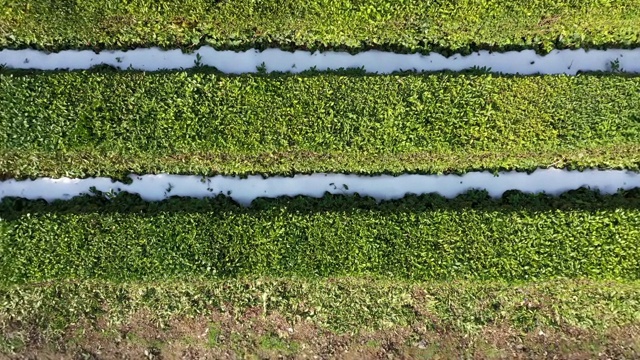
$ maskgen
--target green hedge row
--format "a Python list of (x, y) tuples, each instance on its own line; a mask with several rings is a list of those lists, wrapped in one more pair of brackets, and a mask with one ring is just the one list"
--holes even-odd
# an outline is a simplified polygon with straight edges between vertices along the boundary
[(301, 197), (257, 200), (247, 209), (224, 197), (205, 199), (177, 198), (161, 202), (146, 203), (136, 196), (121, 193), (113, 199), (86, 196), (50, 204), (40, 201), (5, 199), (0, 205), (0, 278), (2, 283), (22, 283), (64, 278), (95, 278), (115, 280), (156, 279), (182, 277), (223, 278), (254, 275), (316, 277), (366, 274), (416, 280), (456, 278), (522, 280), (585, 276), (597, 279), (640, 279), (640, 189), (607, 196), (583, 189), (558, 197), (509, 192), (500, 200), (490, 199), (486, 193), (478, 191), (450, 200), (434, 195), (413, 196), (379, 204), (370, 198), (327, 195), (319, 199)]
[(550, 76), (499, 76), (488, 74), (407, 74), (367, 76), (351, 71), (324, 73), (224, 76), (199, 71), (158, 73), (122, 72), (74, 72), (19, 74), (0, 74), (0, 177), (73, 176), (103, 176), (120, 177), (129, 173), (256, 174), (288, 174), (326, 171), (364, 174), (385, 173), (433, 173), (507, 169), (526, 170), (550, 166), (573, 168), (593, 167), (638, 169), (640, 160), (640, 77), (610, 75)]
[(0, 48), (17, 48), (30, 47), (49, 50), (74, 49), (132, 48), (154, 46), (189, 49), (202, 45), (210, 45), (219, 49), (237, 49), (277, 47), (285, 49), (335, 49), (353, 51), (380, 49), (404, 52), (424, 52), (435, 51), (445, 54), (483, 49), (496, 50), (532, 49), (545, 53), (554, 48), (633, 47), (640, 45), (640, 0), (531, 0), (517, 1), (471, 0), (228, 0), (221, 1), (197, 0), (174, 1), (166, 0), (93, 1), (89, 0), (2, 0), (0, 6)]
[(8, 339), (35, 334), (42, 335), (38, 342), (51, 342), (79, 325), (103, 327), (107, 324), (123, 325), (140, 320), (140, 314), (150, 315), (152, 323), (168, 326), (172, 319), (188, 319), (201, 316), (212, 318), (210, 314), (229, 313), (243, 321), (243, 314), (260, 312), (280, 316), (292, 324), (309, 320), (322, 328), (337, 332), (357, 333), (369, 330), (411, 325), (462, 335), (479, 332), (492, 325), (508, 327), (525, 332), (554, 329), (568, 331), (603, 330), (628, 325), (637, 325), (637, 315), (640, 310), (640, 283), (584, 280), (561, 280), (520, 284), (463, 281), (415, 283), (374, 279), (336, 278), (321, 280), (265, 278), (252, 278), (224, 281), (172, 281), (149, 283), (116, 283), (97, 281), (50, 282), (45, 284), (0, 287), (0, 333)]

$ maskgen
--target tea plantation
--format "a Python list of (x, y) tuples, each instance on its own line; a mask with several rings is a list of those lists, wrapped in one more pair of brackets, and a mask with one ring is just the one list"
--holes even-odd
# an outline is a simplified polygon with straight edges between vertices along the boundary
[[(434, 192), (381, 201), (368, 196), (325, 194), (321, 199), (297, 195), (257, 199), (246, 207), (222, 193), (205, 198), (171, 197), (162, 201), (145, 201), (138, 194), (100, 192), (52, 201), (4, 196), (3, 187), (15, 180), (104, 177), (129, 181), (132, 174), (267, 177), (320, 173), (355, 174), (368, 177), (409, 174), (437, 175), (546, 169), (640, 171), (640, 75), (619, 70), (571, 75), (506, 75), (483, 69), (422, 73), (408, 71), (380, 75), (359, 69), (311, 70), (296, 74), (268, 72), (233, 75), (209, 67), (148, 72), (99, 66), (88, 70), (24, 70), (0, 67), (0, 271), (0, 357), (20, 359), (43, 358), (124, 359), (348, 358), (353, 359), (509, 358), (640, 358), (640, 188), (607, 192), (579, 187), (559, 195), (526, 193), (513, 189), (494, 199), (483, 189), (474, 189), (448, 199)], [(0, 0), (0, 50), (77, 50), (108, 51), (155, 47), (193, 52), (202, 45), (219, 50), (278, 49), (358, 53), (371, 50), (444, 55), (533, 50), (542, 55), (561, 49), (640, 49), (640, 0), (187, 0), (179, 2), (164, 0)]]

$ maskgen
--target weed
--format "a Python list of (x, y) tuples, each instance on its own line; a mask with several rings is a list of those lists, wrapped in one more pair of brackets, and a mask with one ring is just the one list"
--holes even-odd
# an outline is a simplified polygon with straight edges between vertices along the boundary
[(624, 71), (624, 69), (620, 67), (620, 62), (618, 58), (614, 59), (616, 60), (610, 61), (609, 66), (609, 71), (613, 73), (623, 73)]
[(260, 64), (262, 65), (257, 66), (256, 69), (258, 74), (266, 74), (267, 72), (267, 68), (265, 63), (264, 62)]
[(196, 53), (196, 59), (194, 61), (195, 67), (198, 68), (202, 68), (204, 66), (202, 62), (202, 58), (200, 54), (198, 53)]

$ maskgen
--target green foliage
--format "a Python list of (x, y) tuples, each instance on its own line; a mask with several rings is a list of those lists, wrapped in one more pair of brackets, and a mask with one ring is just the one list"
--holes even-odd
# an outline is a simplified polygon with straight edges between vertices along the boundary
[(65, 278), (94, 278), (118, 281), (191, 277), (222, 278), (256, 275), (318, 277), (366, 274), (416, 280), (439, 279), (487, 279), (524, 280), (564, 277), (588, 277), (596, 279), (640, 279), (640, 190), (635, 190), (607, 196), (582, 189), (557, 197), (509, 192), (500, 200), (490, 199), (485, 192), (476, 191), (448, 200), (436, 195), (409, 196), (401, 200), (377, 203), (373, 199), (330, 195), (318, 199), (301, 197), (257, 200), (247, 209), (222, 196), (211, 199), (175, 198), (161, 202), (145, 202), (133, 195), (121, 194), (111, 198), (87, 196), (51, 203), (6, 198), (0, 205), (1, 230), (0, 239), (1, 283), (23, 283)]
[(70, 0), (52, 2), (48, 0), (0, 1), (0, 48), (15, 48), (30, 47), (49, 50), (73, 49), (89, 49), (149, 47), (182, 48), (189, 51), (201, 45), (210, 45), (219, 49), (235, 49), (279, 47), (287, 50), (300, 49), (318, 50), (335, 49), (355, 52), (367, 49), (380, 49), (404, 52), (423, 52), (436, 51), (447, 55), (456, 52), (466, 53), (477, 49), (500, 50), (533, 49), (540, 52), (547, 52), (554, 48), (635, 47), (640, 44), (640, 0), (538, 0), (534, 1), (460, 0), (237, 0), (230, 1), (186, 0), (181, 2), (162, 0), (150, 2), (146, 0), (112, 1)]
[(596, 167), (638, 169), (640, 158), (640, 77), (611, 75), (541, 76), (522, 77), (485, 74), (404, 74), (364, 77), (358, 72), (309, 73), (298, 76), (280, 74), (229, 76), (198, 71), (150, 73), (127, 72), (0, 73), (0, 178), (43, 176), (103, 176), (120, 177), (128, 173), (253, 174), (288, 174), (326, 171), (368, 174), (413, 172), (418, 173), (464, 172), (472, 170), (527, 170), (550, 166), (572, 168)]

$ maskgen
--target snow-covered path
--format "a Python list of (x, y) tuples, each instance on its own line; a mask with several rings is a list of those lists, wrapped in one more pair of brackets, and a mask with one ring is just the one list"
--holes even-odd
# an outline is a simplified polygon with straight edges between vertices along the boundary
[(501, 173), (497, 176), (487, 172), (475, 172), (462, 175), (435, 175), (367, 176), (332, 174), (297, 175), (293, 177), (270, 177), (252, 176), (245, 179), (219, 176), (206, 178), (196, 176), (174, 175), (132, 175), (132, 184), (114, 182), (108, 178), (71, 179), (67, 178), (56, 179), (44, 178), (20, 181), (12, 180), (0, 182), (0, 199), (7, 197), (19, 197), (48, 200), (67, 199), (89, 192), (92, 187), (102, 192), (121, 191), (138, 194), (145, 200), (156, 201), (173, 196), (196, 197), (200, 198), (225, 194), (242, 204), (247, 205), (257, 198), (302, 195), (320, 197), (327, 192), (335, 194), (359, 194), (380, 200), (401, 198), (408, 194), (422, 194), (436, 192), (448, 198), (454, 197), (471, 189), (485, 189), (493, 197), (500, 197), (505, 191), (515, 189), (531, 193), (543, 192), (554, 195), (582, 187), (597, 189), (604, 193), (614, 193), (619, 189), (628, 189), (640, 187), (640, 173), (612, 170), (588, 170), (583, 172), (554, 169), (539, 169), (531, 174), (516, 172)]
[(203, 47), (189, 54), (184, 53), (180, 50), (163, 50), (156, 48), (138, 49), (126, 51), (104, 51), (97, 53), (88, 50), (80, 51), (69, 50), (56, 53), (50, 53), (29, 49), (0, 51), (0, 63), (10, 68), (50, 70), (59, 69), (87, 69), (93, 66), (105, 64), (121, 69), (130, 69), (150, 71), (165, 69), (186, 69), (199, 65), (215, 67), (222, 72), (235, 74), (256, 72), (258, 67), (264, 64), (266, 72), (276, 71), (296, 73), (314, 68), (320, 70), (346, 68), (363, 68), (370, 73), (389, 73), (402, 70), (431, 71), (451, 70), (456, 71), (474, 68), (489, 68), (494, 72), (509, 74), (565, 74), (574, 75), (579, 71), (619, 71), (640, 73), (640, 49), (625, 50), (619, 49), (597, 50), (555, 50), (543, 57), (530, 50), (518, 52), (492, 53), (482, 51), (466, 56), (456, 55), (445, 57), (439, 54), (400, 54), (372, 50), (353, 55), (343, 52), (318, 52), (312, 53), (305, 51), (288, 52), (277, 49), (268, 49), (264, 51), (249, 50), (244, 52), (218, 51), (208, 47)]

